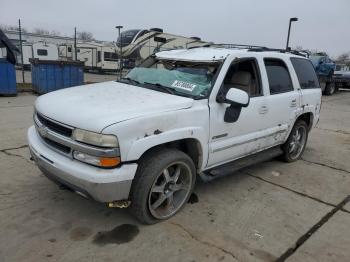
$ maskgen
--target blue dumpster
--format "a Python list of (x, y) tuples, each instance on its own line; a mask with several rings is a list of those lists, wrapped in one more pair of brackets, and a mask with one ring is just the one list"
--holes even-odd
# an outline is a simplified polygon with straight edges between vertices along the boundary
[(46, 60), (30, 59), (31, 64), (32, 84), (33, 89), (37, 94), (42, 94), (65, 88), (75, 86), (82, 85), (84, 82), (84, 74), (83, 72), (84, 62), (76, 61), (58, 61)]
[(0, 61), (0, 95), (3, 95), (12, 96), (17, 94), (16, 81), (16, 77), (15, 68), (13, 64), (7, 62), (7, 60), (1, 58)]

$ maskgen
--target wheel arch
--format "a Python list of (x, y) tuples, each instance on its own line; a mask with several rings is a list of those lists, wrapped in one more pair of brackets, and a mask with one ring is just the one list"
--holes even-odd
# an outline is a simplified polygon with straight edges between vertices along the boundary
[(311, 112), (306, 112), (304, 113), (299, 116), (298, 117), (295, 121), (293, 127), (298, 120), (302, 120), (305, 121), (308, 127), (308, 131), (310, 131), (313, 126), (314, 118), (314, 114)]
[(149, 148), (143, 152), (139, 158), (139, 160), (140, 160), (149, 154), (163, 148), (175, 148), (183, 152), (189, 156), (192, 160), (193, 161), (197, 171), (202, 169), (204, 160), (204, 155), (203, 148), (199, 140), (195, 138), (183, 138), (185, 139), (181, 139), (167, 142), (155, 145)]

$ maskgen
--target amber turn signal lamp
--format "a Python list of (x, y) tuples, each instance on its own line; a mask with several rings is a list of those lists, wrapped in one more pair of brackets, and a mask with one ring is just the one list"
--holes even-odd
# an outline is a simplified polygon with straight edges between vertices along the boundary
[(100, 166), (103, 167), (115, 167), (120, 164), (121, 160), (120, 161), (120, 157), (101, 157), (100, 160)]

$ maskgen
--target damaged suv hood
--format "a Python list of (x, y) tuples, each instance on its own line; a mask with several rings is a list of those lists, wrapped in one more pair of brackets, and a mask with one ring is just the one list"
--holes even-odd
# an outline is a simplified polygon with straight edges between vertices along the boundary
[(123, 121), (152, 114), (189, 108), (193, 105), (193, 99), (169, 94), (118, 82), (105, 82), (103, 83), (80, 86), (57, 91), (41, 96), (36, 100), (35, 107), (38, 112), (45, 116), (67, 125), (96, 132), (100, 132), (109, 125)]

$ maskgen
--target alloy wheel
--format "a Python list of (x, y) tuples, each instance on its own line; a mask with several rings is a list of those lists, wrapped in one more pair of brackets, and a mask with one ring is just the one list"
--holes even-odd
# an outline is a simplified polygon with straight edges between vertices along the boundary
[(191, 190), (192, 180), (192, 176), (190, 167), (186, 164), (182, 162), (177, 162), (171, 164), (164, 169), (156, 178), (151, 188), (149, 195), (148, 203), (148, 207), (150, 212), (155, 218), (160, 219), (165, 219), (171, 216), (179, 210), (183, 205), (187, 199), (189, 194)]
[(289, 153), (291, 158), (293, 159), (297, 159), (303, 151), (305, 145), (306, 139), (306, 132), (307, 132), (304, 126), (299, 126), (299, 127), (295, 129), (293, 135), (292, 133), (292, 138), (289, 144), (289, 146), (288, 153)]

